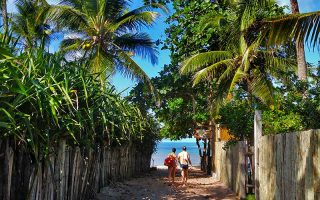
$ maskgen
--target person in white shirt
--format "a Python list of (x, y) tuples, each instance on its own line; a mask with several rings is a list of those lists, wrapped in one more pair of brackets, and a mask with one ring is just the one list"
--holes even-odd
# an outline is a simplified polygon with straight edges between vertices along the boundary
[(189, 165), (188, 165), (189, 163), (191, 167), (192, 165), (189, 154), (186, 150), (186, 149), (185, 145), (182, 149), (182, 153), (181, 151), (178, 155), (178, 161), (180, 165), (182, 172), (181, 170), (182, 180), (182, 184), (185, 185), (187, 184), (188, 176), (188, 171)]

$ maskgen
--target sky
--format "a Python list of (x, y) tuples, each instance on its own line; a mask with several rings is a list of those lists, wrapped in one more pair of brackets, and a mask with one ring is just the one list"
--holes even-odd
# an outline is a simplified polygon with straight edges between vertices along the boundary
[[(135, 57), (134, 59), (148, 75), (150, 78), (153, 77), (157, 76), (159, 72), (163, 69), (164, 65), (170, 63), (170, 54), (169, 50), (161, 50), (161, 45), (158, 49), (159, 54), (158, 55), (158, 64), (154, 65), (154, 66), (149, 62), (146, 60), (139, 57)], [(144, 29), (143, 31), (149, 34), (151, 38), (155, 41), (159, 39), (163, 41), (164, 40), (166, 39), (165, 30), (168, 26), (169, 25), (165, 23), (166, 18), (168, 17), (170, 13), (168, 14), (164, 13), (159, 10), (160, 15), (156, 22), (152, 27), (148, 29)], [(130, 80), (125, 78), (120, 74), (116, 74), (113, 78), (112, 82), (116, 87), (119, 92), (123, 91), (123, 95), (125, 96), (130, 92), (131, 88), (135, 86), (137, 84), (136, 83)], [(142, 5), (142, 1), (140, 0), (134, 0), (132, 4), (133, 9)]]
[[(164, 65), (170, 63), (170, 52), (167, 50), (161, 50), (160, 46), (158, 50), (159, 54), (158, 56), (159, 62), (154, 67), (146, 60), (142, 59), (138, 57), (134, 57), (134, 59), (149, 76), (149, 78), (157, 76), (159, 72), (163, 69)], [(159, 40), (165, 40), (166, 36), (165, 34), (165, 30), (168, 26), (165, 21), (169, 14), (161, 13), (160, 10), (160, 15), (156, 23), (153, 27), (148, 29), (144, 29), (143, 31), (149, 34), (154, 41)], [(119, 74), (116, 74), (112, 79), (112, 83), (117, 87), (115, 88), (125, 96), (129, 93), (130, 89), (137, 83), (125, 78)], [(298, 0), (300, 8), (300, 13), (310, 12), (320, 10), (320, 0)], [(320, 60), (320, 52), (316, 50), (314, 51), (306, 47), (306, 58), (308, 63), (317, 64)], [(64, 37), (61, 33), (57, 38), (50, 47), (50, 51), (56, 51), (59, 46), (59, 41)], [(14, 4), (14, 0), (8, 0), (8, 12), (15, 12)], [(142, 5), (142, 0), (133, 0), (131, 5), (132, 9), (133, 9)], [(290, 0), (278, 0), (280, 5), (289, 5)], [(57, 2), (57, 0), (46, 0), (50, 3), (53, 4)], [(290, 12), (290, 10), (287, 11)]]

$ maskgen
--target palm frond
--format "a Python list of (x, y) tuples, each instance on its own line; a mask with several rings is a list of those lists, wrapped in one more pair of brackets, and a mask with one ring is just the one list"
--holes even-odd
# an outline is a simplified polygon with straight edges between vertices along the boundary
[(133, 34), (131, 33), (127, 33), (115, 38), (114, 43), (123, 50), (132, 52), (136, 55), (140, 56), (140, 57), (149, 59), (149, 60), (153, 65), (158, 63), (158, 58), (157, 56), (158, 54), (155, 44), (152, 41), (148, 34), (144, 33), (137, 33)]
[(246, 77), (248, 75), (239, 67), (238, 67), (234, 75), (230, 84), (229, 91), (229, 93), (233, 93), (232, 92), (235, 88), (235, 87), (237, 84), (238, 83)]
[(277, 57), (270, 57), (266, 58), (266, 67), (271, 76), (281, 81), (286, 82), (290, 81), (288, 76), (285, 75), (288, 74), (291, 72), (295, 73), (297, 70), (297, 63), (296, 59), (285, 58)]
[(168, 13), (169, 11), (167, 7), (167, 6), (161, 4), (155, 3), (150, 3), (152, 4), (142, 6), (133, 10), (132, 10), (128, 12), (118, 19), (120, 21), (121, 21), (126, 18), (132, 16), (133, 16), (137, 14), (142, 13), (146, 11), (151, 11), (155, 9), (156, 8), (161, 9), (164, 13)]
[(260, 70), (256, 69), (253, 72), (253, 79), (251, 80), (251, 84), (252, 94), (257, 97), (263, 102), (267, 105), (269, 105), (273, 104), (273, 87), (272, 83)]
[(186, 74), (194, 72), (213, 63), (219, 62), (219, 61), (231, 58), (232, 56), (232, 54), (228, 51), (212, 51), (208, 52), (197, 54), (189, 58), (183, 62), (180, 71), (181, 74)]
[(62, 0), (57, 4), (59, 5), (63, 5), (70, 6), (76, 9), (81, 10), (83, 6), (83, 1), (81, 0)]
[(241, 66), (239, 67), (243, 68), (244, 73), (247, 73), (250, 68), (250, 60), (254, 55), (255, 53), (259, 48), (261, 44), (263, 37), (258, 37), (253, 43), (248, 46), (247, 47), (244, 52), (242, 58)]
[(194, 75), (193, 86), (197, 85), (197, 84), (205, 79), (211, 79), (209, 78), (214, 77), (214, 73), (220, 68), (227, 67), (227, 69), (233, 65), (233, 59), (225, 59), (227, 60), (222, 60), (215, 63), (210, 66), (207, 67), (199, 71)]
[(90, 16), (101, 15), (100, 13), (104, 10), (105, 5), (105, 1), (91, 0), (85, 0), (87, 1), (83, 1), (82, 6), (82, 10)]
[(134, 80), (136, 80), (141, 81), (147, 85), (150, 91), (154, 96), (157, 101), (159, 99), (158, 96), (157, 92), (154, 87), (151, 81), (148, 76), (141, 68), (126, 52), (122, 51), (121, 50), (118, 54), (120, 59), (118, 65), (116, 66), (121, 73), (125, 76)]
[(224, 72), (220, 75), (217, 83), (220, 84), (221, 84), (226, 80), (231, 79), (232, 76), (234, 76), (234, 66), (232, 65), (229, 66), (228, 65)]
[(320, 11), (308, 13), (300, 14), (288, 15), (281, 17), (272, 19), (261, 22), (261, 30), (267, 34), (268, 40), (269, 45), (280, 45), (285, 43), (289, 41), (297, 40), (301, 42), (306, 42), (314, 48), (320, 44)]
[(55, 20), (58, 26), (59, 29), (64, 28), (66, 27), (72, 30), (79, 30), (79, 29), (87, 24), (87, 17), (84, 12), (82, 12), (70, 6), (64, 5), (55, 5), (57, 6), (53, 6), (50, 11), (50, 17)]
[(84, 41), (82, 39), (78, 38), (67, 38), (69, 39), (64, 39), (60, 44), (60, 49), (62, 52), (66, 52), (74, 50), (77, 50), (81, 48), (81, 45)]
[(116, 20), (123, 15), (125, 9), (128, 7), (129, 3), (128, 1), (121, 0), (101, 0), (104, 1), (105, 3), (104, 13), (105, 14), (101, 15), (110, 20), (111, 20), (112, 23), (115, 23)]
[(119, 69), (124, 76), (133, 80), (141, 81), (143, 82), (147, 82), (147, 84), (150, 80), (148, 76), (147, 75), (135, 61), (124, 51), (119, 51), (118, 53), (119, 59), (116, 67)]
[(145, 11), (140, 13), (129, 15), (125, 15), (125, 17), (121, 17), (113, 24), (112, 31), (125, 29), (130, 30), (139, 30), (143, 27), (147, 27), (153, 24), (158, 16), (159, 16), (159, 13), (151, 11)]

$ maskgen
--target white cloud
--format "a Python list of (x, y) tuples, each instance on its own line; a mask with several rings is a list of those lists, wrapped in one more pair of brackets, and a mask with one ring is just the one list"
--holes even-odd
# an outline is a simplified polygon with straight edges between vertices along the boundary
[(68, 32), (64, 35), (64, 39), (73, 39), (82, 38), (83, 36), (83, 34), (71, 32)]
[(290, 5), (290, 0), (278, 0), (279, 5), (283, 6), (286, 5)]

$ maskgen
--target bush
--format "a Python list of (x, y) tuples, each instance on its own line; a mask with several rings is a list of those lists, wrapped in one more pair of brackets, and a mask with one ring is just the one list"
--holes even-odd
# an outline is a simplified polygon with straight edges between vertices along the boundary
[(286, 113), (284, 111), (278, 110), (268, 110), (263, 112), (262, 116), (263, 126), (263, 134), (267, 135), (270, 134), (274, 134), (285, 133), (302, 130), (303, 128), (302, 120), (300, 116), (300, 115), (297, 114), (292, 112)]
[[(113, 86), (106, 82), (104, 83), (88, 70), (86, 63), (76, 62), (68, 62), (59, 54), (51, 55), (42, 50), (31, 50), (16, 56), (12, 56), (0, 63), (0, 79), (1, 83), (0, 88), (0, 139), (10, 138), (28, 147), (30, 151), (36, 152), (47, 152), (52, 146), (57, 144), (61, 139), (65, 139), (71, 145), (91, 146), (93, 147), (117, 145), (130, 141), (134, 141), (138, 142), (146, 139), (152, 143), (157, 130), (152, 120), (147, 116), (142, 115), (138, 107), (122, 98), (115, 90)], [(148, 133), (153, 138), (145, 137)]]
[(248, 102), (249, 101), (243, 100), (233, 100), (229, 102), (228, 102), (221, 107), (219, 113), (219, 117), (216, 122), (226, 125), (230, 131), (232, 135), (233, 135), (238, 139), (251, 139), (253, 135), (253, 127), (254, 111)]

